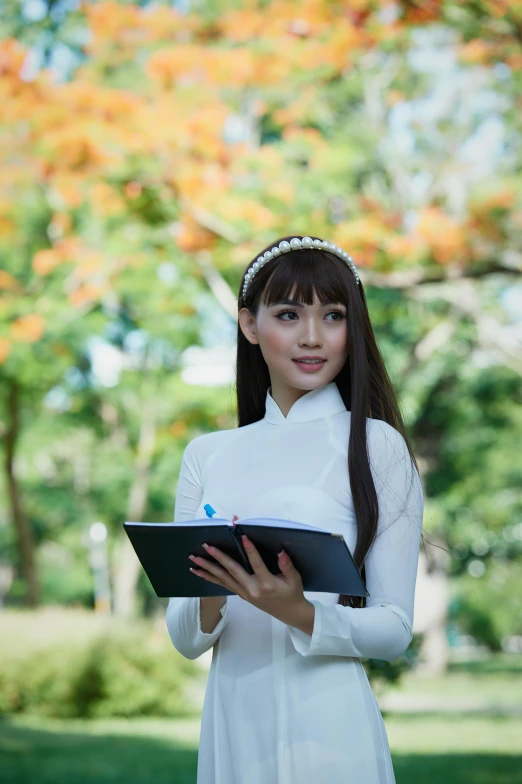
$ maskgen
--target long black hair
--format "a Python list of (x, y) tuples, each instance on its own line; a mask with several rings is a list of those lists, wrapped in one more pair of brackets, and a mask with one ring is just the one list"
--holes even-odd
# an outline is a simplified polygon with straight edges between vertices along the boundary
[[(321, 304), (337, 302), (346, 306), (350, 356), (334, 380), (347, 409), (352, 413), (348, 451), (348, 471), (357, 525), (357, 535), (354, 562), (365, 580), (364, 561), (377, 535), (379, 512), (379, 503), (368, 459), (366, 423), (367, 417), (385, 421), (400, 433), (406, 444), (413, 464), (418, 473), (418, 467), (409, 442), (395, 392), (376, 341), (370, 320), (362, 282), (357, 283), (354, 274), (345, 262), (332, 253), (323, 250), (305, 249), (281, 254), (261, 267), (250, 282), (244, 300), (243, 295), (244, 274), (241, 281), (238, 299), (238, 311), (245, 306), (255, 318), (261, 302), (267, 307), (294, 294), (294, 299), (313, 305), (315, 292)], [(244, 335), (238, 322), (236, 370), (236, 385), (238, 420), (239, 428), (258, 421), (265, 416), (266, 395), (271, 383), (268, 367), (258, 344), (251, 344)], [(340, 595), (338, 603), (345, 606), (362, 607), (366, 606), (366, 597)], [(289, 241), (294, 237), (302, 239), (301, 235), (290, 235), (276, 240), (259, 253), (256, 258), (283, 240)], [(252, 259), (245, 269), (245, 274), (256, 259)]]

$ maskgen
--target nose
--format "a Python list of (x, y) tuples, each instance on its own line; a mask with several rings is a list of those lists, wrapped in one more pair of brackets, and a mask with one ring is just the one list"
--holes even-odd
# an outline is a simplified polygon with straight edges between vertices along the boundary
[(319, 338), (319, 330), (314, 319), (312, 318), (307, 320), (303, 319), (302, 323), (304, 324), (302, 338), (300, 342), (300, 346), (307, 347), (313, 347), (317, 348), (323, 344)]

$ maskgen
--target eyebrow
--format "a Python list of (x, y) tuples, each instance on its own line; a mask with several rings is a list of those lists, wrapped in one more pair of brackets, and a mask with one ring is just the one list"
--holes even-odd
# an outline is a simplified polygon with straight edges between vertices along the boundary
[[(277, 302), (273, 303), (273, 306), (286, 305), (291, 305), (302, 308), (304, 307), (304, 304), (292, 299), (284, 299)], [(323, 308), (331, 305), (340, 305), (344, 307), (342, 303), (334, 302), (326, 302), (328, 303), (323, 303)]]

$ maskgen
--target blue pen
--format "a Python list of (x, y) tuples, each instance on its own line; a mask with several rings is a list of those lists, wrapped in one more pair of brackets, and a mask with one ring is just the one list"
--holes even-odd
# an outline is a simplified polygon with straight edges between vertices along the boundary
[[(207, 516), (207, 517), (211, 518), (215, 515), (217, 514), (217, 513), (210, 504), (205, 504), (204, 507), (205, 512)], [(232, 522), (234, 527), (235, 527), (235, 521), (240, 518), (238, 518), (235, 514), (231, 521)], [(229, 520), (229, 518), (223, 517), (223, 519)]]

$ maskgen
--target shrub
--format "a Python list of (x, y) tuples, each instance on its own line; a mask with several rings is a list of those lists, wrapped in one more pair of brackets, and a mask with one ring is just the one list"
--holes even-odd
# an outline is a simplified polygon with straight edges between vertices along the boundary
[(186, 694), (187, 682), (201, 670), (197, 664), (181, 656), (172, 646), (163, 618), (156, 621), (125, 621), (99, 616), (86, 610), (60, 609), (37, 611), (6, 611), (0, 614), (0, 714), (29, 713), (56, 717), (165, 716), (186, 715), (191, 709)]

